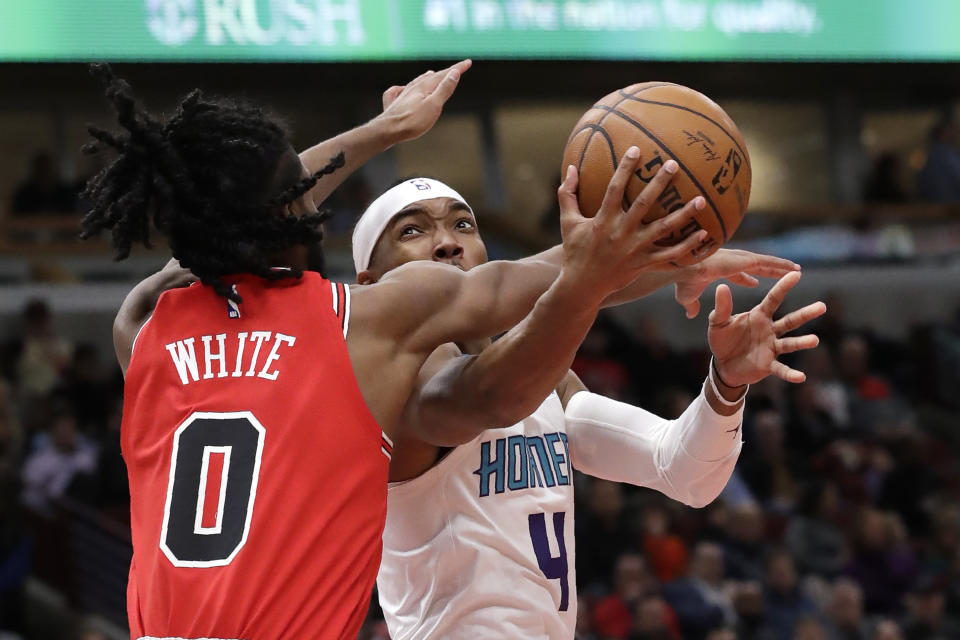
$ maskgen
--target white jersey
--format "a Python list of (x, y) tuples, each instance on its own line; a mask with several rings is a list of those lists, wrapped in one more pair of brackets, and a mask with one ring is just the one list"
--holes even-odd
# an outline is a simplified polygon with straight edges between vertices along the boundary
[(563, 407), (557, 393), (552, 393), (531, 416), (509, 428), (488, 430), (474, 440), (451, 450), (438, 464), (417, 478), (389, 485), (387, 518), (383, 538), (383, 554), (378, 579), (379, 600), (393, 640), (464, 638), (480, 640), (509, 638), (567, 640), (574, 637), (577, 603), (575, 566), (573, 481)]

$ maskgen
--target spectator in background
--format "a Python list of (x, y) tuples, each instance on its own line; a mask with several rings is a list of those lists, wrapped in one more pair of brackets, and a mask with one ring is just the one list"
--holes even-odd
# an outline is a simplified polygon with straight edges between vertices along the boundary
[(662, 582), (668, 582), (677, 578), (684, 574), (687, 568), (687, 550), (683, 540), (670, 531), (670, 517), (666, 508), (661, 504), (651, 504), (645, 508), (642, 520), (641, 546), (657, 578)]
[(827, 414), (834, 427), (841, 430), (848, 429), (850, 420), (849, 411), (849, 402), (846, 389), (842, 381), (838, 377), (830, 349), (817, 349), (808, 351), (798, 356), (803, 370), (807, 375), (807, 381), (802, 387), (811, 389), (813, 396), (813, 404), (819, 410)]
[(123, 401), (121, 397), (115, 397), (110, 404), (111, 408), (106, 424), (106, 428), (100, 436), (97, 443), (98, 454), (98, 464), (96, 484), (97, 503), (103, 512), (110, 515), (118, 522), (129, 522), (130, 514), (130, 499), (127, 470), (121, 449), (120, 431)]
[(849, 556), (844, 533), (839, 525), (840, 513), (840, 496), (835, 486), (828, 482), (816, 482), (808, 486), (799, 505), (799, 513), (792, 518), (786, 531), (786, 544), (803, 573), (814, 573), (827, 577), (838, 575), (849, 560)]
[(795, 566), (791, 555), (784, 549), (777, 549), (769, 553), (766, 561), (765, 614), (767, 623), (781, 640), (791, 640), (794, 628), (800, 620), (815, 613), (815, 606), (800, 590)]
[(671, 419), (681, 414), (689, 402), (680, 405), (678, 400), (673, 410), (665, 404), (663, 396), (668, 392), (674, 392), (678, 389), (688, 392), (698, 388), (701, 381), (699, 372), (706, 368), (706, 363), (692, 367), (686, 354), (678, 353), (664, 337), (660, 324), (649, 317), (642, 317), (637, 320), (632, 332), (632, 339), (625, 338), (620, 341), (626, 351), (620, 350), (625, 357), (624, 362), (629, 368), (631, 378), (640, 406), (649, 407), (657, 414)]
[(857, 583), (845, 578), (840, 578), (832, 586), (826, 606), (826, 628), (827, 640), (868, 640), (868, 629), (863, 610), (863, 592)]
[(841, 377), (846, 386), (852, 424), (855, 429), (864, 434), (874, 434), (901, 427), (910, 419), (910, 412), (885, 378), (875, 372), (872, 366), (870, 345), (864, 337), (856, 334), (847, 334), (840, 343), (838, 360)]
[(960, 131), (954, 119), (947, 114), (931, 130), (926, 162), (917, 178), (917, 195), (919, 200), (924, 202), (951, 203), (960, 202), (960, 148)]
[(827, 640), (826, 632), (820, 622), (816, 618), (808, 617), (801, 620), (797, 623), (791, 636), (792, 640)]
[(740, 583), (735, 583), (732, 592), (732, 599), (737, 616), (736, 636), (738, 640), (778, 640), (776, 632), (766, 623), (762, 583), (752, 580), (748, 580)]
[(52, 502), (64, 496), (79, 474), (93, 474), (96, 468), (97, 456), (96, 448), (78, 432), (75, 418), (71, 413), (59, 408), (55, 413), (48, 439), (42, 439), (39, 445), (26, 459), (22, 474), (24, 504), (39, 514), (50, 515), (52, 511)]
[(44, 397), (55, 387), (61, 373), (68, 364), (72, 348), (68, 342), (55, 334), (53, 327), (53, 319), (49, 308), (45, 301), (35, 298), (27, 303), (22, 313), (23, 323), (23, 337), (15, 347), (16, 357), (15, 375), (21, 392), (26, 396)]
[(815, 455), (836, 438), (850, 435), (849, 401), (847, 387), (836, 377), (830, 351), (824, 348), (798, 355), (799, 367), (808, 375), (805, 384), (792, 386), (788, 391), (789, 402), (784, 411), (786, 422), (786, 446), (793, 454), (802, 458)]
[(808, 381), (790, 390), (790, 410), (786, 417), (786, 447), (798, 456), (808, 456), (817, 453), (826, 444), (838, 435), (838, 431), (829, 413), (820, 406), (817, 387), (812, 383), (808, 374)]
[(624, 510), (623, 488), (621, 484), (590, 477), (589, 491), (582, 510), (578, 504), (575, 524), (578, 547), (576, 557), (578, 582), (584, 587), (583, 591), (600, 590), (609, 583), (619, 556), (625, 550), (634, 547), (635, 537), (628, 523), (628, 517)]
[(868, 342), (861, 336), (856, 334), (849, 334), (841, 340), (839, 351), (840, 370), (844, 381), (855, 396), (867, 400), (876, 400), (888, 398), (891, 393), (890, 384), (870, 371), (870, 355)]
[(905, 168), (902, 158), (896, 153), (887, 151), (882, 153), (874, 160), (871, 172), (867, 179), (864, 191), (864, 200), (869, 203), (902, 203), (907, 201), (907, 189), (905, 183)]
[(50, 153), (42, 152), (32, 158), (28, 177), (14, 189), (10, 210), (15, 214), (66, 213), (75, 211), (76, 191), (61, 179), (53, 158)]
[(789, 511), (795, 502), (798, 489), (785, 446), (783, 420), (779, 412), (771, 408), (764, 408), (756, 411), (743, 440), (754, 442), (754, 446), (745, 452), (741, 464), (741, 473), (754, 495), (765, 506), (774, 511)]
[(955, 640), (960, 637), (960, 622), (954, 617), (945, 615), (945, 594), (935, 578), (931, 576), (927, 576), (919, 581), (916, 587), (907, 596), (908, 615), (903, 626), (905, 640)]
[(960, 394), (956, 394), (956, 389), (960, 388), (960, 306), (956, 306), (953, 313), (952, 322), (944, 326), (936, 327), (933, 331), (934, 352), (936, 360), (935, 368), (933, 372), (937, 386), (935, 397), (944, 404), (955, 407), (960, 406)]
[(762, 581), (764, 574), (763, 562), (765, 525), (764, 515), (758, 505), (751, 503), (744, 503), (731, 509), (731, 515), (727, 522), (726, 538), (724, 542), (725, 573), (728, 577), (739, 580)]
[(9, 477), (15, 475), (19, 465), (23, 442), (23, 435), (14, 410), (11, 390), (8, 384), (0, 377), (0, 477)]
[(952, 564), (948, 573), (944, 576), (945, 586), (946, 605), (949, 611), (960, 611), (960, 544), (954, 551)]
[(899, 625), (894, 621), (885, 619), (877, 623), (870, 637), (870, 640), (905, 640)]
[[(727, 505), (734, 507), (744, 504), (756, 502), (756, 498), (743, 478), (742, 474), (735, 467), (730, 478), (722, 491), (718, 500), (712, 504), (717, 504), (720, 500)], [(710, 535), (715, 539), (714, 531), (708, 529)], [(710, 522), (707, 527), (711, 527)]]
[(108, 372), (101, 364), (98, 350), (93, 344), (78, 344), (74, 351), (70, 362), (63, 372), (62, 381), (57, 391), (58, 395), (68, 401), (72, 407), (81, 429), (85, 432), (100, 432), (104, 430), (112, 402), (117, 393), (111, 386)]
[(916, 534), (927, 534), (930, 530), (930, 514), (928, 506), (916, 497), (934, 494), (940, 487), (942, 482), (933, 469), (933, 462), (930, 449), (923, 434), (908, 431), (887, 440), (886, 448), (889, 452), (892, 468), (885, 474), (879, 487), (876, 504), (879, 508), (890, 511), (895, 511), (906, 524), (909, 530)]
[(594, 393), (618, 400), (629, 400), (630, 377), (627, 368), (619, 361), (612, 356), (612, 352), (617, 349), (615, 332), (612, 326), (613, 321), (605, 314), (601, 314), (588, 333), (578, 351), (571, 368), (587, 387)]
[(726, 541), (732, 515), (731, 509), (741, 503), (730, 503), (723, 495), (697, 512), (701, 517), (702, 528), (698, 531), (698, 539), (713, 542), (722, 545)]
[(638, 554), (628, 553), (617, 558), (614, 580), (614, 592), (597, 602), (591, 613), (594, 630), (602, 637), (609, 637), (621, 639), (627, 638), (634, 626), (633, 608), (645, 598), (656, 593), (658, 585), (649, 570), (645, 559)]
[(869, 613), (887, 614), (901, 610), (902, 598), (915, 576), (917, 568), (913, 554), (905, 540), (902, 526), (895, 516), (865, 506), (861, 511), (857, 528), (856, 546), (853, 558), (846, 571), (863, 588), (865, 608)]
[(598, 640), (597, 636), (593, 633), (593, 621), (591, 615), (591, 608), (587, 600), (581, 596), (578, 596), (577, 613), (577, 618), (575, 630), (574, 640)]
[(24, 528), (17, 499), (17, 481), (12, 469), (0, 469), (0, 637), (6, 632), (25, 633), (25, 585), (31, 566), (33, 545)]
[(660, 596), (652, 595), (644, 598), (637, 603), (636, 607), (634, 629), (629, 636), (629, 640), (680, 640), (681, 636), (674, 616), (666, 602)]
[(709, 542), (699, 542), (694, 549), (689, 572), (686, 576), (665, 585), (663, 589), (664, 596), (675, 612), (685, 640), (703, 640), (709, 632), (723, 624), (734, 624), (736, 617), (732, 603), (724, 587), (724, 565), (723, 550), (719, 545)]

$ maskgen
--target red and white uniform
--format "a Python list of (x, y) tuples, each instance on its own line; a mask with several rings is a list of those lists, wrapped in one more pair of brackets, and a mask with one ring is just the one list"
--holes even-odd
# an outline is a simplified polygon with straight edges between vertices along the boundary
[(270, 282), (248, 274), (231, 278), (244, 302), (237, 306), (200, 284), (163, 293), (153, 315), (137, 337), (127, 375), (121, 439), (130, 481), (133, 548), (128, 594), (128, 612), (132, 638), (295, 639), (355, 639), (366, 612), (381, 555), (390, 444), (367, 409), (353, 373), (345, 342), (349, 319), (349, 289), (308, 272), (301, 278)]

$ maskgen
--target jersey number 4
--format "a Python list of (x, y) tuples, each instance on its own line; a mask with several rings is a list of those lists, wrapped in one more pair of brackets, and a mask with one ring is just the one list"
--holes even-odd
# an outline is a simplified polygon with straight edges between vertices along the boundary
[(569, 600), (568, 566), (564, 534), (564, 526), (565, 512), (560, 511), (552, 514), (554, 532), (559, 552), (559, 556), (553, 556), (550, 549), (544, 513), (534, 513), (529, 515), (528, 521), (531, 538), (538, 564), (541, 570), (548, 579), (559, 579), (561, 596), (558, 611), (568, 611)]
[(244, 545), (248, 535), (256, 494), (265, 430), (251, 412), (220, 413), (198, 412), (191, 414), (175, 432), (160, 544), (162, 551), (174, 566), (203, 568), (228, 565)]

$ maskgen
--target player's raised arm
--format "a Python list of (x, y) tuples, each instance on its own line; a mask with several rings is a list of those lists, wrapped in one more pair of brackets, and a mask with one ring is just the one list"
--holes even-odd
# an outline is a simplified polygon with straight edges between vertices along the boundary
[[(700, 240), (697, 233), (675, 247), (663, 248), (654, 244), (687, 222), (693, 213), (691, 206), (651, 225), (640, 224), (648, 205), (670, 180), (677, 165), (668, 163), (626, 212), (622, 211), (623, 188), (637, 160), (636, 149), (628, 150), (610, 184), (604, 204), (595, 219), (582, 217), (575, 196), (577, 172), (571, 167), (559, 192), (564, 240), (563, 264), (559, 276), (522, 321), (479, 356), (450, 361), (419, 389), (419, 394), (408, 404), (406, 421), (417, 437), (432, 445), (449, 446), (468, 441), (483, 429), (509, 425), (531, 414), (562, 379), (605, 297), (633, 279), (641, 271), (671, 260), (691, 249)], [(489, 263), (464, 274), (464, 281), (450, 301), (451, 315), (430, 321), (431, 332), (418, 337), (419, 343), (429, 348), (447, 332), (477, 331), (476, 337), (485, 337), (499, 320), (512, 321), (526, 309), (522, 305), (535, 293), (523, 272), (531, 267), (520, 263)], [(478, 318), (482, 326), (460, 327), (463, 322), (474, 326)]]
[(823, 302), (816, 302), (774, 321), (773, 316), (787, 293), (800, 279), (800, 273), (789, 273), (776, 283), (761, 303), (748, 312), (732, 316), (732, 300), (729, 288), (724, 285), (718, 286), (714, 311), (710, 315), (708, 339), (714, 358), (702, 392), (676, 420), (667, 420), (639, 408), (588, 392), (581, 384), (571, 395), (565, 409), (572, 463), (578, 470), (596, 477), (650, 487), (691, 506), (700, 507), (712, 501), (726, 485), (740, 452), (742, 413), (747, 386), (773, 374), (795, 384), (804, 380), (804, 375), (777, 360), (778, 355), (815, 347), (818, 343), (817, 336), (783, 337), (826, 311)]
[(780, 278), (791, 272), (800, 270), (800, 265), (788, 260), (774, 256), (721, 248), (713, 254), (693, 265), (662, 270), (653, 270), (642, 273), (631, 284), (612, 294), (605, 301), (603, 306), (614, 306), (642, 298), (669, 284), (675, 285), (675, 299), (685, 310), (688, 318), (696, 317), (700, 308), (699, 299), (708, 285), (720, 279), (726, 279), (735, 284), (747, 287), (755, 287), (759, 284), (757, 278)]
[(470, 60), (464, 60), (439, 71), (427, 71), (404, 86), (392, 86), (383, 93), (383, 112), (369, 122), (318, 144), (300, 153), (300, 159), (311, 174), (320, 170), (341, 153), (343, 165), (339, 170), (318, 181), (308, 194), (318, 206), (350, 175), (374, 156), (399, 143), (420, 137), (432, 128), (441, 114), (445, 104), (455, 91), (461, 75), (469, 69), (472, 64)]
[(113, 339), (118, 362), (124, 375), (129, 363), (134, 340), (138, 332), (153, 312), (160, 294), (169, 289), (186, 286), (198, 280), (189, 270), (182, 268), (176, 259), (171, 259), (162, 270), (148, 277), (136, 285), (125, 298), (115, 318), (113, 328)]
[[(602, 307), (612, 307), (641, 299), (668, 285), (675, 285), (675, 299), (685, 310), (688, 318), (696, 317), (699, 312), (700, 304), (699, 300), (708, 285), (725, 278), (731, 283), (750, 288), (756, 287), (759, 283), (757, 278), (780, 278), (790, 272), (800, 270), (801, 266), (789, 260), (766, 254), (759, 254), (748, 251), (722, 248), (706, 258), (692, 265), (679, 267), (668, 264), (660, 264), (657, 268), (643, 271), (629, 285), (608, 295), (602, 303)], [(554, 274), (558, 274), (563, 255), (562, 246), (559, 245), (525, 260), (536, 260), (546, 269), (552, 269)], [(694, 201), (687, 206), (697, 207)]]

